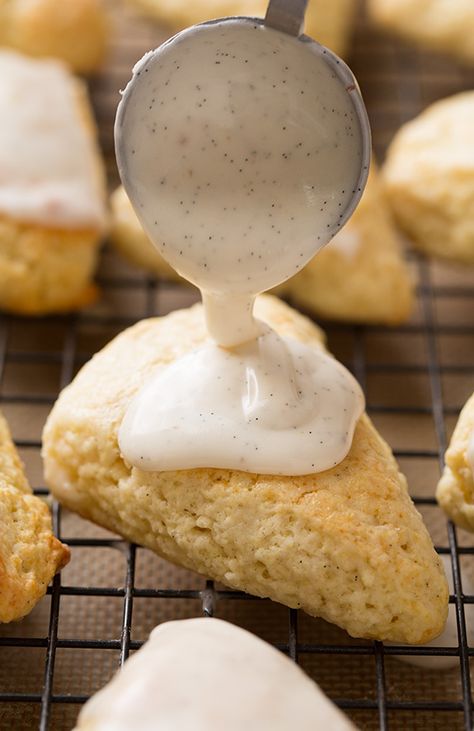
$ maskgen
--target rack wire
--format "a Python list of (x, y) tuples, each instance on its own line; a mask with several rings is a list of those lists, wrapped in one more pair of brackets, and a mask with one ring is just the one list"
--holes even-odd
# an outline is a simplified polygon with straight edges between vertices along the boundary
[[(293, 610), (231, 590), (170, 565), (137, 546), (132, 545), (52, 505), (55, 533), (72, 547), (74, 560), (48, 588), (48, 596), (23, 623), (0, 627), (0, 731), (60, 731), (72, 728), (80, 705), (142, 644), (153, 625), (168, 619), (204, 614), (223, 617), (255, 631), (299, 663), (362, 729), (455, 729), (472, 731), (473, 711), (470, 664), (474, 649), (469, 643), (466, 616), (474, 597), (462, 588), (473, 571), (474, 540), (444, 519), (433, 496), (449, 433), (462, 404), (474, 387), (474, 275), (462, 269), (428, 261), (411, 254), (411, 263), (417, 280), (418, 308), (412, 322), (394, 329), (323, 323), (331, 350), (352, 369), (367, 394), (369, 414), (392, 445), (412, 487), (412, 495), (435, 540), (437, 552), (451, 557), (454, 591), (449, 601), (456, 607), (459, 647), (400, 647), (349, 638), (342, 630)], [(14, 436), (38, 495), (45, 496), (39, 456), (41, 426), (60, 389), (70, 382), (78, 368), (116, 333), (140, 318), (162, 313), (195, 300), (195, 293), (175, 284), (155, 280), (129, 267), (106, 247), (98, 276), (104, 295), (99, 305), (79, 314), (37, 320), (0, 316), (0, 405), (12, 424)], [(419, 53), (374, 32), (362, 18), (358, 25), (351, 62), (367, 99), (377, 153), (381, 156), (396, 129), (434, 99), (473, 86), (474, 75), (452, 63)], [(122, 29), (107, 72), (91, 85), (111, 179), (116, 181), (111, 130), (118, 90), (141, 52), (164, 39), (152, 25), (125, 17), (120, 20)], [(402, 655), (457, 656), (459, 666), (446, 674), (414, 669), (394, 659)]]

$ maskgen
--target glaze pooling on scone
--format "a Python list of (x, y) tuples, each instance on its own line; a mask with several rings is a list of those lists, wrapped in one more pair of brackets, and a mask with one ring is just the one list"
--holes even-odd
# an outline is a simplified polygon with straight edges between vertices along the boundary
[(265, 325), (265, 335), (230, 351), (210, 342), (165, 368), (145, 386), (129, 407), (120, 429), (120, 446), (128, 461), (146, 470), (177, 470), (184, 466), (201, 467), (216, 466), (268, 474), (297, 475), (333, 468), (349, 451), (355, 425), (363, 409), (363, 398), (358, 385), (341, 365), (322, 351), (317, 351), (289, 338), (281, 338)]
[(78, 124), (77, 88), (65, 66), (54, 60), (33, 60), (15, 52), (1, 50), (0, 55), (0, 112), (1, 126), (0, 149), (0, 214), (25, 222), (56, 228), (75, 229), (102, 228), (105, 222), (103, 195), (98, 182), (96, 153), (86, 126)]
[(295, 475), (321, 471), (342, 461), (350, 449), (354, 427), (364, 408), (362, 392), (352, 376), (328, 355), (311, 351), (273, 333), (252, 316), (255, 295), (291, 277), (343, 226), (363, 185), (364, 147), (360, 119), (352, 98), (353, 84), (347, 89), (319, 49), (256, 22), (228, 20), (186, 30), (137, 63), (118, 113), (116, 128), (118, 162), (124, 185), (144, 228), (165, 259), (185, 278), (201, 288), (208, 330), (214, 342), (167, 369), (162, 369), (134, 400), (122, 424), (119, 437), (122, 454), (132, 464), (148, 470), (186, 469), (200, 466), (230, 468), (262, 473)]

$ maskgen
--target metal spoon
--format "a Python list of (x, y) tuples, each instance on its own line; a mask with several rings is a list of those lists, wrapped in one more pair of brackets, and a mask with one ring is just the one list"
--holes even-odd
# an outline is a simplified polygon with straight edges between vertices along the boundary
[[(332, 52), (308, 37), (300, 34), (307, 0), (270, 0), (265, 20), (243, 17), (239, 18), (235, 17), (215, 20), (206, 22), (180, 32), (157, 49), (147, 54), (135, 67), (133, 77), (125, 90), (118, 108), (115, 127), (115, 135), (117, 158), (120, 175), (124, 186), (139, 218), (146, 231), (165, 259), (184, 276), (203, 290), (209, 289), (209, 280), (203, 279), (203, 270), (198, 271), (198, 262), (208, 257), (226, 257), (226, 247), (222, 243), (217, 253), (214, 242), (208, 245), (207, 241), (215, 238), (211, 235), (203, 237), (198, 246), (194, 235), (194, 260), (189, 266), (189, 245), (183, 254), (182, 238), (176, 230), (177, 224), (181, 219), (184, 211), (178, 207), (179, 199), (185, 197), (179, 194), (185, 185), (190, 189), (197, 183), (207, 184), (200, 179), (196, 180), (203, 170), (206, 176), (206, 166), (218, 164), (222, 159), (225, 148), (211, 149), (203, 146), (201, 154), (194, 140), (184, 159), (188, 160), (193, 157), (195, 175), (187, 180), (181, 179), (179, 183), (174, 180), (174, 186), (165, 190), (156, 186), (156, 175), (161, 174), (164, 178), (168, 176), (166, 165), (172, 173), (179, 169), (186, 170), (187, 162), (181, 164), (176, 161), (181, 158), (176, 138), (172, 143), (175, 147), (172, 158), (169, 157), (169, 148), (164, 140), (168, 132), (162, 134), (162, 130), (170, 130), (169, 126), (161, 127), (159, 134), (155, 138), (143, 137), (146, 133), (145, 111), (148, 104), (155, 103), (155, 92), (151, 93), (150, 78), (163, 83), (165, 78), (166, 58), (170, 48), (184, 48), (184, 53), (191, 51), (187, 58), (193, 61), (191, 73), (196, 72), (194, 81), (199, 81), (195, 88), (199, 89), (201, 84), (205, 84), (210, 93), (206, 96), (212, 96), (214, 88), (212, 83), (236, 83), (239, 89), (239, 103), (235, 107), (233, 120), (235, 124), (228, 139), (237, 140), (242, 124), (239, 128), (239, 114), (244, 115), (247, 111), (248, 99), (241, 90), (252, 86), (253, 75), (261, 71), (258, 66), (252, 68), (250, 62), (246, 69), (245, 83), (241, 74), (242, 70), (236, 71), (237, 75), (226, 82), (227, 77), (221, 75), (215, 82), (212, 69), (223, 69), (223, 66), (207, 67), (207, 72), (201, 74), (198, 60), (194, 61), (195, 47), (186, 47), (186, 39), (190, 38), (192, 33), (200, 35), (200, 44), (205, 44), (211, 37), (215, 40), (232, 23), (249, 29), (249, 35), (260, 28), (266, 31), (261, 33), (256, 48), (260, 49), (260, 43), (265, 48), (269, 42), (273, 43), (279, 36), (281, 45), (280, 63), (284, 62), (286, 52), (298, 59), (295, 69), (306, 70), (309, 57), (318, 57), (319, 67), (329, 69), (324, 72), (331, 80), (332, 88), (347, 101), (347, 94), (352, 105), (351, 109), (352, 129), (357, 133), (360, 141), (354, 151), (353, 158), (351, 147), (348, 159), (351, 163), (351, 196), (346, 189), (342, 206), (336, 211), (337, 215), (333, 220), (335, 225), (326, 226), (320, 236), (313, 236), (314, 242), (309, 240), (312, 225), (311, 221), (305, 221), (305, 246), (301, 245), (298, 265), (299, 269), (324, 245), (349, 218), (356, 206), (362, 194), (367, 179), (370, 159), (371, 141), (369, 124), (364, 104), (356, 81), (350, 70), (343, 61)], [(220, 169), (218, 186), (206, 199), (201, 192), (199, 199), (192, 201), (195, 208), (190, 212), (194, 227), (193, 231), (203, 230), (202, 220), (198, 219), (196, 214), (202, 213), (203, 220), (215, 219), (215, 206), (218, 205), (217, 198), (224, 197), (227, 187), (231, 190), (233, 185), (238, 186), (239, 182), (233, 170), (229, 170), (229, 176)], [(275, 260), (270, 268), (265, 266), (265, 272), (258, 269), (257, 255), (253, 262), (254, 269), (252, 274), (256, 287), (255, 292), (265, 290), (277, 285), (293, 274), (283, 252), (275, 251)], [(283, 225), (275, 228), (282, 228), (282, 234), (288, 243), (287, 248), (299, 246), (298, 239), (303, 222), (292, 209), (293, 201), (289, 199), (284, 201), (285, 214), (288, 213)], [(237, 281), (239, 274), (239, 268), (230, 253), (227, 261), (221, 258), (221, 269), (229, 272), (228, 280), (223, 283), (223, 291), (247, 294), (247, 277), (241, 277), (241, 281)], [(319, 120), (309, 114), (315, 110), (310, 105), (313, 96), (312, 92), (299, 98), (297, 116), (289, 121), (297, 126), (299, 118), (307, 117), (316, 126), (306, 125), (301, 133), (306, 135), (306, 141), (311, 140), (313, 136), (313, 131), (318, 129)], [(135, 121), (139, 120), (140, 136), (136, 139), (141, 145), (142, 162), (148, 164), (150, 154), (155, 154), (153, 166), (149, 165), (147, 176), (142, 175), (144, 165), (138, 162), (138, 149), (135, 157), (134, 145), (130, 142), (127, 125), (134, 114), (135, 129), (139, 129)], [(264, 92), (274, 99), (271, 118), (272, 122), (280, 118), (280, 112), (284, 112), (283, 104), (287, 102), (292, 80), (279, 97), (270, 84)], [(171, 124), (177, 124), (188, 115), (189, 120), (194, 113), (196, 99), (190, 101), (187, 109), (188, 100), (185, 95), (183, 105), (178, 108)], [(236, 231), (248, 212), (243, 205), (237, 211), (231, 227)], [(311, 197), (311, 185), (307, 185), (309, 177), (305, 174), (301, 181), (300, 192), (301, 196)], [(258, 119), (258, 109), (255, 113), (255, 128), (259, 127), (257, 135), (266, 135), (265, 122)], [(227, 100), (225, 87), (220, 98), (209, 100), (215, 104), (214, 110), (219, 116), (223, 97)], [(285, 179), (285, 170), (281, 167), (272, 171), (272, 178), (281, 177), (283, 186)], [(270, 55), (265, 60), (267, 69), (280, 69)], [(333, 158), (325, 157), (325, 164), (330, 175)], [(300, 165), (295, 155), (291, 162), (293, 170)], [(211, 129), (214, 122), (219, 126), (221, 118), (211, 117)], [(175, 76), (169, 78), (170, 87), (166, 91), (166, 95), (175, 82)], [(183, 134), (183, 144), (187, 143), (188, 134)], [(261, 178), (267, 177), (261, 168)], [(290, 219), (295, 222), (287, 227)], [(269, 219), (269, 227), (275, 220)], [(262, 244), (267, 236), (261, 236)], [(271, 140), (267, 139), (267, 144), (271, 146)], [(290, 42), (288, 37), (295, 37)], [(286, 40), (281, 39), (283, 33)], [(316, 86), (315, 95), (319, 91)], [(162, 145), (157, 153), (158, 145)], [(229, 216), (228, 208), (225, 216)], [(208, 230), (209, 235), (215, 233)], [(218, 60), (212, 63), (222, 63)], [(163, 109), (166, 115), (166, 105)], [(321, 164), (317, 163), (322, 171)], [(306, 164), (303, 159), (302, 166)]]

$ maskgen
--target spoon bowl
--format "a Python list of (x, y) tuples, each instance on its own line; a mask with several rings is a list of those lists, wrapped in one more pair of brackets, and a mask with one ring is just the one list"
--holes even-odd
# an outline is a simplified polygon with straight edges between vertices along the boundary
[[(243, 17), (217, 19), (183, 30), (139, 61), (119, 103), (115, 128), (117, 158), (121, 179), (142, 225), (164, 258), (183, 276), (205, 291), (216, 291), (215, 272), (218, 267), (221, 277), (218, 289), (236, 294), (265, 291), (292, 276), (344, 225), (356, 207), (367, 181), (371, 144), (368, 117), (356, 81), (347, 65), (328, 49), (308, 37), (281, 30), (284, 25), (296, 31), (295, 13), (283, 14), (290, 7), (300, 13), (305, 2), (270, 4), (266, 20)], [(249, 284), (248, 265), (252, 266), (252, 288)]]

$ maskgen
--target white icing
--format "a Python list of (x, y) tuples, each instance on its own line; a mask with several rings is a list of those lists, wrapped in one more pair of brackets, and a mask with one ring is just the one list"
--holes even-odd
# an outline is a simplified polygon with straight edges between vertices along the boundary
[(0, 50), (0, 214), (25, 222), (54, 227), (76, 228), (103, 227), (105, 215), (103, 197), (91, 135), (81, 117), (82, 111), (78, 102), (77, 83), (60, 63), (52, 60), (32, 60), (14, 52)]
[(361, 243), (361, 238), (359, 233), (355, 228), (348, 226), (338, 232), (330, 243), (331, 248), (336, 249), (348, 259), (353, 260), (357, 255), (360, 249)]
[(115, 731), (238, 731), (287, 731), (294, 728), (303, 731), (322, 729), (326, 731), (355, 731), (353, 724), (290, 659), (274, 648), (242, 629), (218, 619), (200, 618), (165, 623), (154, 629), (147, 643), (126, 662), (122, 670), (108, 685), (89, 700), (81, 711), (76, 730)]
[(201, 467), (230, 468), (269, 474), (303, 474), (322, 471), (342, 461), (350, 449), (354, 427), (364, 408), (363, 394), (352, 376), (328, 355), (271, 334), (253, 315), (254, 296), (294, 275), (342, 226), (361, 191), (360, 180), (365, 150), (354, 99), (355, 85), (346, 86), (316, 47), (253, 22), (223, 21), (186, 30), (139, 62), (120, 106), (116, 126), (118, 161), (122, 179), (140, 221), (163, 256), (181, 275), (201, 288), (208, 331), (217, 345), (210, 344), (157, 373), (135, 398), (122, 424), (119, 437), (122, 454), (129, 463), (144, 469), (159, 470)]
[[(428, 669), (446, 670), (459, 666), (459, 656), (434, 656), (396, 655), (397, 659), (412, 665)], [(423, 645), (423, 647), (448, 647), (455, 648), (459, 645), (455, 604), (449, 604), (448, 615), (444, 630), (438, 637)], [(464, 609), (468, 643), (471, 648), (474, 644), (474, 605), (465, 603)], [(449, 555), (440, 555), (444, 567), (450, 594), (454, 594), (451, 559)], [(463, 593), (467, 595), (474, 595), (474, 583), (467, 573), (463, 572), (462, 581)]]
[(192, 352), (165, 368), (146, 385), (128, 409), (119, 432), (120, 448), (130, 462), (146, 470), (173, 470), (182, 468), (185, 454), (185, 464), (200, 467), (215, 466), (252, 472), (258, 464), (258, 471), (268, 474), (296, 475), (333, 468), (340, 454), (344, 458), (349, 450), (355, 425), (363, 408), (363, 399), (359, 387), (343, 367), (327, 354), (317, 351), (289, 338), (282, 339), (268, 328), (260, 338), (232, 350), (226, 350), (212, 343)]

